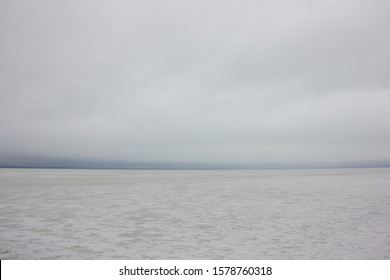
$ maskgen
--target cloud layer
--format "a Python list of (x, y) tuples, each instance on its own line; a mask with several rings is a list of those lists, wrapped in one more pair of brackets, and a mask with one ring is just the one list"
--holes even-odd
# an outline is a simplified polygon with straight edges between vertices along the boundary
[(170, 162), (220, 164), (323, 163), (336, 162), (377, 162), (390, 160), (390, 32), (389, 1), (249, 1), (191, 1), (187, 0), (151, 1), (39, 1), (7, 0), (0, 3), (0, 154), (10, 164), (30, 157), (105, 162)]

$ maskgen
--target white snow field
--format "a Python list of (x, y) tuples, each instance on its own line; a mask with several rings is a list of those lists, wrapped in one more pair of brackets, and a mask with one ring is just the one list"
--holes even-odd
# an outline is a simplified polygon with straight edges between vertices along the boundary
[(390, 259), (390, 169), (364, 169), (261, 170), (253, 171), (151, 171), (105, 170), (0, 169), (0, 259)]

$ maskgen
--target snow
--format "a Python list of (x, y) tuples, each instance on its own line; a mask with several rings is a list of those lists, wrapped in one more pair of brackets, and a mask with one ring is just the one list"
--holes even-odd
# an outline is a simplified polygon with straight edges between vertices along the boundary
[(142, 171), (120, 170), (65, 170), (43, 169), (0, 169), (0, 259), (390, 259), (390, 169), (362, 169), (218, 171)]

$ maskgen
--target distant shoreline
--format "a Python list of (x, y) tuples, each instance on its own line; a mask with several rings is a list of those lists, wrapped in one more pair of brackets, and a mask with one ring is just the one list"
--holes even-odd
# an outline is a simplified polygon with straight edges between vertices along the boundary
[(214, 168), (200, 167), (196, 168), (178, 167), (167, 168), (161, 167), (160, 168), (156, 167), (144, 168), (146, 167), (133, 167), (129, 168), (125, 167), (90, 167), (68, 166), (0, 166), (0, 169), (43, 169), (82, 170), (117, 170), (154, 171), (214, 171), (233, 171), (238, 170), (236, 171), (254, 170), (252, 171), (261, 170), (285, 170), (292, 169), (290, 170), (309, 169), (354, 169), (377, 168), (390, 168), (390, 165), (358, 165), (354, 166), (321, 166), (289, 167), (263, 167), (255, 168), (257, 167), (247, 168), (234, 167), (220, 168), (216, 167)]

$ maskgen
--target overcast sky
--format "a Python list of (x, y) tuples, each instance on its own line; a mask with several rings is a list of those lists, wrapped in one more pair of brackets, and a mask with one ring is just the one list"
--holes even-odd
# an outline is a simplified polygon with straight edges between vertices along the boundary
[(153, 0), (79, 0), (55, 1), (1, 0), (0, 6), (0, 165), (22, 164), (35, 159), (95, 162), (230, 164), (258, 164), (271, 166), (276, 163), (390, 162), (390, 0), (329, 0), (325, 1), (225, 0)]

